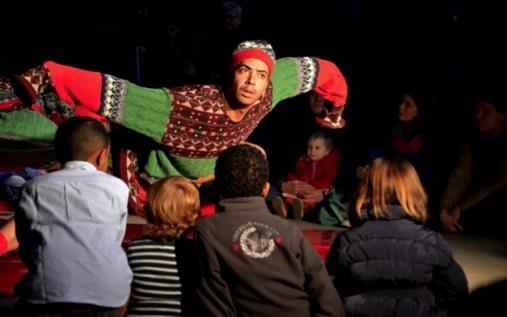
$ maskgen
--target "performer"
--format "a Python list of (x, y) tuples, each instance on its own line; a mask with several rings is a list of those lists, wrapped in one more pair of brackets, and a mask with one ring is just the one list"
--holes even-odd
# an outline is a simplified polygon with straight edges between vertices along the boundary
[[(0, 136), (32, 141), (52, 141), (50, 120), (57, 124), (67, 117), (78, 116), (87, 116), (112, 122), (133, 130), (152, 139), (161, 145), (150, 151), (142, 171), (149, 179), (180, 175), (194, 180), (199, 184), (213, 179), (213, 171), (217, 155), (227, 148), (244, 142), (261, 120), (282, 100), (313, 90), (334, 105), (334, 109), (323, 113), (316, 119), (324, 126), (339, 128), (345, 124), (341, 116), (347, 98), (347, 84), (340, 70), (331, 62), (313, 57), (283, 58), (275, 61), (275, 54), (270, 44), (262, 40), (241, 42), (232, 55), (230, 82), (223, 86), (205, 84), (156, 89), (141, 87), (122, 79), (103, 73), (84, 70), (48, 61), (39, 66), (9, 80), (3, 79), (0, 84)], [(137, 184), (133, 182), (130, 187), (135, 199)], [(27, 106), (37, 113), (26, 111)]]

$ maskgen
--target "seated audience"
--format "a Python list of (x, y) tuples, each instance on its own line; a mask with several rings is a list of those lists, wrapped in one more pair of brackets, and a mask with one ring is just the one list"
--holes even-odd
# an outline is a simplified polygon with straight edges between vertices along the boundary
[(231, 147), (220, 154), (216, 162), (215, 175), (215, 184), (220, 200), (218, 204), (218, 213), (214, 216), (202, 219), (196, 226), (196, 240), (200, 262), (201, 282), (198, 288), (198, 299), (205, 306), (207, 316), (344, 316), (343, 308), (338, 294), (334, 288), (320, 257), (303, 235), (299, 228), (287, 221), (270, 213), (264, 199), (269, 189), (268, 176), (269, 172), (267, 160), (259, 150), (247, 144)]
[(127, 316), (138, 316), (142, 315), (159, 316), (179, 316), (190, 315), (192, 306), (187, 302), (195, 300), (191, 297), (192, 285), (192, 279), (186, 277), (198, 273), (191, 268), (196, 268), (191, 262), (185, 261), (185, 255), (192, 255), (192, 245), (191, 240), (185, 238), (185, 234), (188, 229), (194, 226), (198, 218), (198, 212), (200, 207), (198, 190), (191, 181), (182, 177), (169, 177), (158, 181), (151, 186), (147, 199), (146, 219), (148, 223), (145, 229), (145, 236), (131, 242), (127, 250), (129, 265), (134, 273)]
[(353, 227), (335, 239), (327, 259), (327, 267), (343, 300), (347, 316), (412, 316), (446, 316), (467, 294), (468, 290), (466, 277), (461, 267), (454, 259), (450, 248), (442, 236), (422, 224), (428, 219), (427, 206), (427, 197), (414, 167), (407, 161), (401, 158), (376, 158), (367, 170), (349, 206), (350, 218)]
[(74, 117), (63, 122), (58, 128), (54, 139), (56, 159), (62, 164), (63, 169), (28, 180), (22, 190), (19, 205), (15, 215), (16, 236), (19, 243), (19, 254), (28, 271), (16, 287), (15, 292), (19, 299), (17, 308), (19, 316), (67, 316), (80, 314), (90, 316), (117, 316), (119, 307), (123, 306), (128, 299), (132, 274), (127, 261), (127, 257), (121, 245), (126, 230), (128, 187), (123, 181), (104, 172), (107, 168), (110, 145), (108, 133), (101, 123), (93, 119), (81, 117)]
[(332, 140), (328, 135), (322, 132), (318, 132), (309, 136), (306, 155), (300, 157), (296, 163), (295, 170), (289, 173), (286, 181), (281, 183), (282, 196), (278, 196), (272, 199), (272, 204), (277, 214), (283, 217), (287, 217), (288, 212), (287, 205), (293, 207), (291, 208), (294, 219), (302, 219), (308, 212), (312, 210), (323, 200), (325, 195), (329, 193), (334, 184), (338, 172), (339, 158), (339, 151), (333, 148)]
[(448, 232), (459, 232), (463, 231), (473, 233), (499, 235), (505, 236), (505, 225), (507, 218), (505, 211), (507, 190), (507, 105), (504, 99), (500, 100), (499, 95), (486, 94), (478, 99), (476, 106), (476, 130), (465, 143), (458, 161), (448, 180), (447, 186), (442, 197), (440, 205), (440, 219), (443, 229)]

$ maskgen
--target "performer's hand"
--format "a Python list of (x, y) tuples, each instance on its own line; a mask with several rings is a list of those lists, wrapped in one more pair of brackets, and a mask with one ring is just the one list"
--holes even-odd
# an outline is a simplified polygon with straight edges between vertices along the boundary
[(344, 105), (339, 106), (335, 106), (328, 103), (326, 103), (325, 106), (320, 113), (316, 116), (316, 120), (318, 124), (324, 127), (334, 129), (342, 128), (346, 125), (346, 121), (343, 119), (342, 114), (344, 107)]
[(213, 181), (215, 179), (215, 175), (214, 174), (210, 174), (212, 175), (209, 175), (197, 178), (194, 182), (195, 183), (197, 187), (199, 187), (203, 184)]

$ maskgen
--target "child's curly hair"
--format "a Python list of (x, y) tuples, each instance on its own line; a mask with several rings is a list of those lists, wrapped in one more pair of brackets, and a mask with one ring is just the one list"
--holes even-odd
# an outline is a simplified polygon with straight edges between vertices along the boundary
[(146, 215), (148, 224), (145, 229), (146, 234), (153, 237), (166, 237), (177, 238), (181, 236), (184, 231), (193, 226), (197, 222), (200, 205), (199, 193), (194, 183), (183, 177), (170, 177), (159, 180), (152, 185), (148, 194)]
[(220, 154), (217, 160), (215, 170), (215, 184), (217, 191), (222, 198), (230, 198), (256, 196), (262, 196), (263, 188), (268, 180), (269, 176), (269, 171), (267, 159), (259, 149), (247, 144), (242, 144), (229, 148)]

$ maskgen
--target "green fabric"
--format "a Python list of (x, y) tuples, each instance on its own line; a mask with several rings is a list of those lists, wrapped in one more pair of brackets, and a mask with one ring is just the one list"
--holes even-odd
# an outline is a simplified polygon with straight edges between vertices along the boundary
[(31, 110), (17, 110), (19, 111), (7, 112), (0, 112), (0, 138), (18, 140), (28, 141), (37, 143), (52, 144), (57, 127), (55, 123), (38, 113)]
[(168, 91), (164, 89), (154, 89), (141, 87), (131, 83), (127, 83), (127, 92), (125, 100), (125, 106), (123, 110), (123, 116), (120, 123), (124, 126), (152, 138), (157, 142), (161, 142), (163, 136), (169, 119), (169, 115), (172, 109), (172, 99)]
[(175, 156), (169, 156), (162, 150), (154, 150), (149, 153), (147, 164), (144, 167), (145, 172), (151, 177), (160, 178), (164, 177), (181, 175), (192, 179), (213, 174), (216, 160), (216, 158), (202, 159), (194, 159)]
[(275, 70), (272, 76), (271, 80), (273, 87), (273, 100), (272, 109), (282, 100), (295, 96), (297, 93), (297, 89), (299, 85), (300, 77), (301, 76), (298, 70), (297, 65), (294, 58), (289, 57), (276, 60)]
[(333, 189), (325, 200), (322, 204), (322, 206), (319, 210), (318, 218), (319, 222), (323, 225), (332, 226), (338, 226), (343, 225), (348, 218), (347, 210), (347, 206), (342, 202), (343, 196), (342, 194), (338, 193)]

